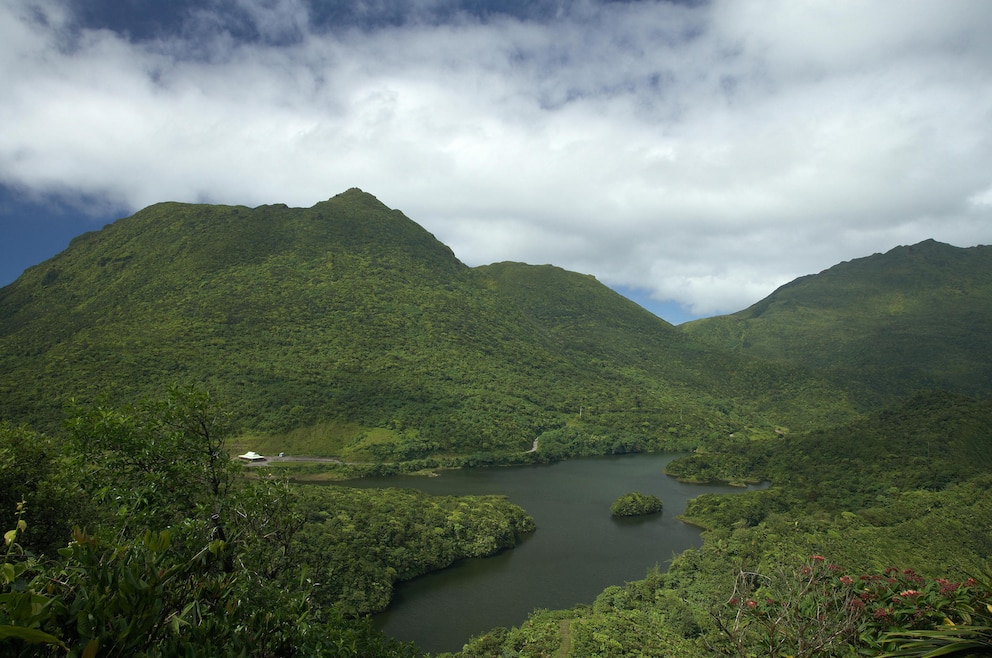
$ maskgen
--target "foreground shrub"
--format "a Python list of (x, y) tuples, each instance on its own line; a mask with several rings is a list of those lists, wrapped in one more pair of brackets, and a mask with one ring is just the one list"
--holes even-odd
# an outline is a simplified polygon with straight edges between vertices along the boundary
[(971, 655), (977, 650), (992, 650), (992, 577), (970, 578), (962, 582), (924, 578), (911, 570), (887, 569), (884, 573), (851, 575), (816, 554), (795, 570), (783, 570), (773, 575), (741, 571), (730, 599), (713, 614), (725, 642), (712, 648), (724, 655), (811, 656), (874, 655), (905, 656)]

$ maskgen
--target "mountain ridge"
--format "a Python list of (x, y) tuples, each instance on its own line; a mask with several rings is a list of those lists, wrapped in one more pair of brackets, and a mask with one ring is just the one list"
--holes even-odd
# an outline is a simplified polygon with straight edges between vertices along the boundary
[[(267, 433), (324, 426), (324, 453), (376, 459), (410, 459), (442, 451), (526, 450), (549, 430), (564, 430), (596, 448), (569, 445), (565, 450), (609, 451), (682, 446), (696, 432), (770, 423), (751, 410), (739, 411), (720, 401), (742, 392), (710, 374), (714, 359), (707, 348), (685, 349), (686, 339), (663, 321), (589, 277), (550, 266), (502, 264), (469, 269), (422, 227), (362, 191), (354, 189), (307, 209), (159, 203), (76, 241), (67, 250), (0, 291), (0, 415), (19, 421), (57, 424), (63, 400), (94, 400), (107, 391), (124, 400), (151, 396), (171, 382), (192, 380), (216, 389), (238, 404), (245, 431)], [(741, 362), (738, 371), (751, 378), (768, 377), (763, 368)], [(807, 381), (802, 373), (791, 372), (784, 377)]]
[(992, 351), (981, 338), (992, 331), (992, 247), (981, 245), (964, 249), (927, 239), (920, 243), (895, 247), (887, 252), (840, 263), (817, 274), (801, 277), (784, 285), (759, 302), (734, 314), (695, 321), (679, 326), (686, 333), (735, 352), (810, 367), (829, 374), (832, 381), (867, 381), (861, 393), (888, 400), (922, 390), (944, 389), (970, 395), (986, 395), (992, 388)]
[[(539, 437), (547, 455), (690, 448), (700, 439), (733, 433), (761, 435), (855, 418), (867, 408), (843, 378), (820, 376), (817, 364), (757, 354), (700, 331), (704, 324), (674, 327), (588, 276), (553, 266), (505, 262), (470, 268), (419, 224), (355, 187), (309, 208), (222, 206), (162, 202), (74, 240), (70, 247), (0, 290), (0, 417), (55, 427), (66, 399), (92, 401), (108, 393), (125, 401), (154, 395), (170, 383), (194, 381), (234, 402), (244, 432), (268, 436), (308, 428), (320, 453), (375, 460), (407, 460), (433, 454), (528, 450)], [(769, 309), (791, 294), (788, 284), (772, 294)]]

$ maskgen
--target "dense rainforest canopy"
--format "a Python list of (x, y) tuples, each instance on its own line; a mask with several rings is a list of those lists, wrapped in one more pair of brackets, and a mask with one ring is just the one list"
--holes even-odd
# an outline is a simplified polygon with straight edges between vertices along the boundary
[[(904, 655), (989, 646), (992, 617), (990, 460), (992, 367), (992, 249), (959, 249), (931, 241), (846, 263), (791, 283), (742, 313), (672, 327), (591, 278), (554, 267), (504, 263), (469, 269), (429, 233), (363, 191), (351, 190), (308, 209), (159, 204), (73, 241), (67, 250), (0, 290), (0, 509), (6, 548), (0, 595), (0, 646), (7, 655), (417, 655), (417, 648), (382, 637), (364, 618), (388, 605), (394, 584), (459, 560), (507, 549), (534, 526), (525, 511), (495, 497), (437, 498), (412, 492), (303, 485), (298, 480), (556, 460), (572, 456), (666, 450), (687, 452), (669, 466), (670, 475), (689, 481), (767, 482), (762, 490), (694, 499), (683, 517), (704, 529), (704, 543), (639, 581), (607, 588), (593, 604), (562, 611), (537, 611), (519, 628), (494, 630), (468, 642), (462, 656)], [(325, 457), (320, 463), (283, 462), (246, 470), (230, 456), (248, 450)]]

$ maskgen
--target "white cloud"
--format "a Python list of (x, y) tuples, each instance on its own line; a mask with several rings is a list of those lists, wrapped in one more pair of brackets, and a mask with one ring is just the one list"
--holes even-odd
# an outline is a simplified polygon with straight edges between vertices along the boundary
[(576, 3), (562, 19), (541, 23), (498, 17), (483, 22), (464, 16), (440, 25), (423, 22), (374, 30), (316, 30), (301, 0), (234, 0), (239, 19), (256, 26), (260, 39), (238, 43), (218, 8), (192, 16), (183, 37), (138, 44), (108, 31), (74, 31), (60, 3), (8, 0), (0, 6), (0, 125), (0, 181), (42, 191), (69, 189), (108, 196), (135, 209), (160, 200), (309, 204), (358, 185), (427, 227), (469, 264), (506, 260), (548, 262), (596, 275), (608, 284), (643, 288), (704, 313), (736, 311), (791, 279), (845, 260), (931, 237), (965, 246), (989, 241), (992, 95), (991, 5), (982, 2), (796, 3), (726, 0), (694, 8), (651, 2), (616, 4)]

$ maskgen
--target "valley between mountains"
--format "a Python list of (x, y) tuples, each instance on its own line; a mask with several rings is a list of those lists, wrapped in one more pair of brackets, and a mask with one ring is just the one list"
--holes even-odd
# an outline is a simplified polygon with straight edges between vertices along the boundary
[[(407, 490), (314, 486), (307, 481), (549, 463), (582, 456), (684, 452), (661, 473), (686, 482), (770, 483), (760, 490), (693, 498), (682, 519), (703, 529), (702, 547), (658, 558), (659, 567), (566, 610), (536, 610), (518, 627), (493, 629), (467, 641), (459, 656), (967, 655), (992, 648), (992, 340), (992, 246), (961, 248), (930, 241), (856, 258), (787, 284), (742, 312), (673, 326), (586, 275), (547, 265), (503, 262), (472, 268), (410, 218), (353, 188), (310, 208), (158, 204), (74, 240), (67, 249), (0, 290), (0, 509), (7, 549), (0, 587), (0, 653), (7, 655), (414, 656), (422, 650), (376, 631), (367, 616), (388, 606), (395, 584), (466, 559), (509, 550), (535, 527), (527, 511), (498, 496), (438, 497)], [(325, 458), (308, 464), (286, 459), (247, 471), (231, 457), (248, 450)]]

